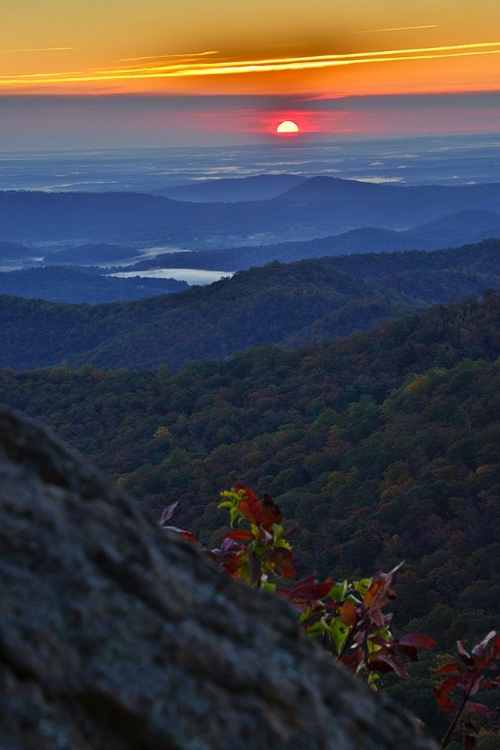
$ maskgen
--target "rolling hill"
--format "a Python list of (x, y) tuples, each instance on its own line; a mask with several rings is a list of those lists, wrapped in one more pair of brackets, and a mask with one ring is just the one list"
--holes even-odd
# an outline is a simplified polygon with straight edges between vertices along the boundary
[[(279, 264), (245, 271), (206, 287), (194, 287), (185, 292), (124, 303), (89, 306), (60, 304), (5, 296), (0, 296), (0, 312), (4, 325), (0, 333), (0, 363), (19, 369), (49, 366), (65, 360), (74, 367), (90, 361), (106, 368), (125, 367), (136, 369), (153, 368), (165, 363), (176, 370), (188, 361), (219, 358), (254, 345), (282, 342), (287, 337), (331, 311), (372, 297), (378, 300), (387, 318), (413, 308), (400, 293), (396, 293), (365, 280), (359, 280), (311, 260), (294, 265), (286, 266)], [(358, 327), (354, 310), (350, 316), (351, 330)]]
[(272, 344), (288, 347), (308, 341), (323, 342), (370, 328), (383, 321), (437, 302), (442, 303), (500, 285), (500, 239), (454, 250), (358, 256), (302, 261), (286, 265), (275, 263), (241, 272), (205, 287), (194, 287), (184, 292), (130, 302), (90, 306), (60, 304), (5, 296), (0, 297), (0, 312), (4, 324), (0, 332), (0, 364), (18, 369), (45, 367), (65, 362), (74, 367), (88, 363), (108, 369), (123, 367), (135, 369), (153, 369), (165, 363), (175, 370), (194, 360), (220, 359), (253, 346)]
[(175, 200), (195, 202), (241, 202), (259, 200), (264, 200), (278, 196), (301, 183), (306, 178), (291, 174), (264, 174), (243, 178), (225, 178), (199, 181), (194, 183), (167, 188), (160, 190), (155, 190), (154, 194), (166, 196)]
[(12, 296), (60, 302), (97, 304), (107, 302), (136, 300), (151, 296), (167, 294), (188, 289), (188, 283), (174, 279), (160, 279), (139, 277), (119, 278), (102, 275), (80, 267), (56, 266), (52, 267), (31, 268), (0, 274), (0, 295), (7, 294)]

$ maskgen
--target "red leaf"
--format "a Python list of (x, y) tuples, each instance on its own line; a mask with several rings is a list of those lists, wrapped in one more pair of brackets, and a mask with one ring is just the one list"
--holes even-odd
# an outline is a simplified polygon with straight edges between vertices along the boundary
[(417, 648), (431, 649), (435, 647), (437, 643), (434, 639), (428, 636), (419, 634), (414, 634), (412, 635), (407, 635), (399, 640), (399, 645), (404, 646), (411, 646)]
[(231, 576), (236, 576), (240, 568), (244, 562), (244, 558), (245, 556), (238, 552), (230, 554), (224, 559), (223, 568), (225, 573)]
[(444, 680), (439, 689), (443, 693), (447, 693), (454, 689), (461, 681), (461, 675), (451, 675)]
[[(196, 539), (194, 534), (193, 533), (183, 529), (175, 529), (175, 531), (181, 535), (183, 539), (184, 539), (194, 544), (196, 544)], [(168, 528), (172, 528), (170, 527), (165, 527)]]
[(295, 601), (299, 600), (316, 601), (327, 595), (334, 584), (331, 578), (327, 579), (323, 582), (318, 582), (314, 575), (308, 577), (297, 582), (288, 590), (279, 590), (279, 593), (289, 599)]
[(264, 550), (263, 555), (266, 561), (277, 568), (276, 572), (281, 575), (287, 578), (294, 578), (298, 575), (293, 564), (295, 560), (295, 557), (292, 551), (285, 548), (281, 548)]
[(485, 689), (496, 688), (500, 688), (500, 680), (494, 679), (486, 679), (483, 684), (483, 688)]
[(434, 695), (437, 705), (441, 708), (448, 711), (455, 711), (455, 705), (453, 701), (449, 698), (447, 694), (441, 691), (441, 689), (434, 688)]
[[(406, 670), (403, 667), (390, 657), (377, 652), (373, 656), (368, 659), (368, 668), (373, 671), (373, 670), (381, 672), (393, 671), (403, 680), (409, 680), (410, 676)], [(381, 661), (384, 665), (380, 664)]]
[(253, 540), (254, 536), (252, 532), (248, 530), (237, 530), (229, 532), (226, 536), (226, 538), (241, 541)]
[(266, 514), (266, 523), (272, 524), (274, 523), (281, 524), (283, 517), (282, 513), (280, 509), (273, 501), (269, 495), (264, 494), (262, 503)]
[(249, 522), (257, 525), (270, 526), (274, 523), (281, 523), (282, 519), (282, 514), (279, 508), (271, 499), (268, 495), (264, 495), (262, 502), (253, 491), (243, 485), (237, 484), (235, 486), (242, 498), (238, 508), (245, 516)]
[(494, 709), (491, 708), (483, 704), (474, 702), (467, 702), (466, 709), (473, 711), (479, 714), (487, 714), (494, 713)]
[(451, 672), (455, 672), (460, 671), (460, 665), (454, 662), (451, 662), (447, 664), (442, 666), (438, 671), (437, 669), (437, 674), (447, 674)]
[(339, 613), (340, 620), (346, 625), (350, 627), (354, 626), (357, 622), (358, 618), (357, 610), (355, 604), (348, 599), (345, 600), (340, 608)]
[(373, 618), (373, 613), (381, 610), (388, 601), (392, 601), (395, 597), (395, 593), (390, 586), (394, 572), (399, 569), (399, 565), (388, 573), (384, 573), (379, 571), (374, 575), (373, 580), (367, 589), (363, 598), (363, 604), (369, 613)]
[(262, 513), (261, 503), (257, 495), (248, 488), (243, 485), (236, 484), (235, 486), (242, 498), (239, 507), (240, 510), (250, 522), (258, 525), (260, 521), (260, 517)]

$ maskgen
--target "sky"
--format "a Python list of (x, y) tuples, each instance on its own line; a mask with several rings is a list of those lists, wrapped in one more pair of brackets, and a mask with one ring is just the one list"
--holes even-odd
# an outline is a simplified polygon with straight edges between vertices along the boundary
[[(247, 4), (218, 0), (50, 0), (25, 0), (3, 8), (0, 32), (0, 151), (23, 149), (236, 144), (266, 142), (273, 138), (328, 139), (412, 134), (498, 132), (500, 120), (500, 4), (494, 0), (415, 0), (410, 5), (396, 0), (359, 0), (355, 4), (326, 0), (254, 0)], [(287, 118), (295, 121), (301, 130), (297, 136), (276, 136), (276, 125)]]

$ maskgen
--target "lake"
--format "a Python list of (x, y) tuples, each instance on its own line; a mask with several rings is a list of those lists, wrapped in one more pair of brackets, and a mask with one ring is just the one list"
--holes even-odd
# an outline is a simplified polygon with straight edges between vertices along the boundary
[(161, 278), (166, 279), (171, 278), (185, 281), (191, 285), (206, 285), (214, 282), (226, 277), (231, 277), (234, 272), (226, 271), (218, 271), (199, 269), (175, 268), (169, 268), (167, 269), (155, 269), (139, 271), (125, 272), (117, 272), (109, 275), (120, 278), (129, 278), (134, 277)]

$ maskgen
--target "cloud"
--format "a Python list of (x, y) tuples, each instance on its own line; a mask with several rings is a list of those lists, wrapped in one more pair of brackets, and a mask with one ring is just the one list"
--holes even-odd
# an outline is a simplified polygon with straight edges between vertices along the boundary
[(500, 41), (481, 43), (395, 49), (343, 54), (318, 55), (253, 59), (222, 58), (201, 62), (197, 60), (193, 61), (194, 57), (216, 52), (198, 53), (178, 58), (173, 61), (147, 65), (85, 70), (80, 72), (70, 71), (0, 76), (0, 86), (27, 85), (37, 85), (92, 82), (147, 80), (175, 78), (191, 78), (203, 76), (226, 76), (253, 73), (272, 73), (286, 71), (301, 71), (353, 65), (414, 60), (420, 60), (498, 54), (500, 50)]
[(378, 29), (360, 30), (354, 33), (362, 34), (365, 33), (371, 33), (392, 32), (412, 30), (417, 30), (434, 28), (438, 28), (441, 26), (438, 24), (430, 24), (428, 25), (408, 26), (402, 27), (386, 28)]
[(1, 53), (23, 53), (46, 52), (51, 52), (68, 51), (78, 49), (75, 47), (50, 47), (48, 48), (30, 48), (12, 49), (0, 50)]
[(219, 54), (219, 50), (208, 50), (208, 51), (189, 53), (166, 54), (160, 55), (154, 55), (122, 58), (117, 61), (120, 62), (135, 62), (141, 60), (165, 60), (175, 58), (182, 58), (187, 59), (207, 56)]

